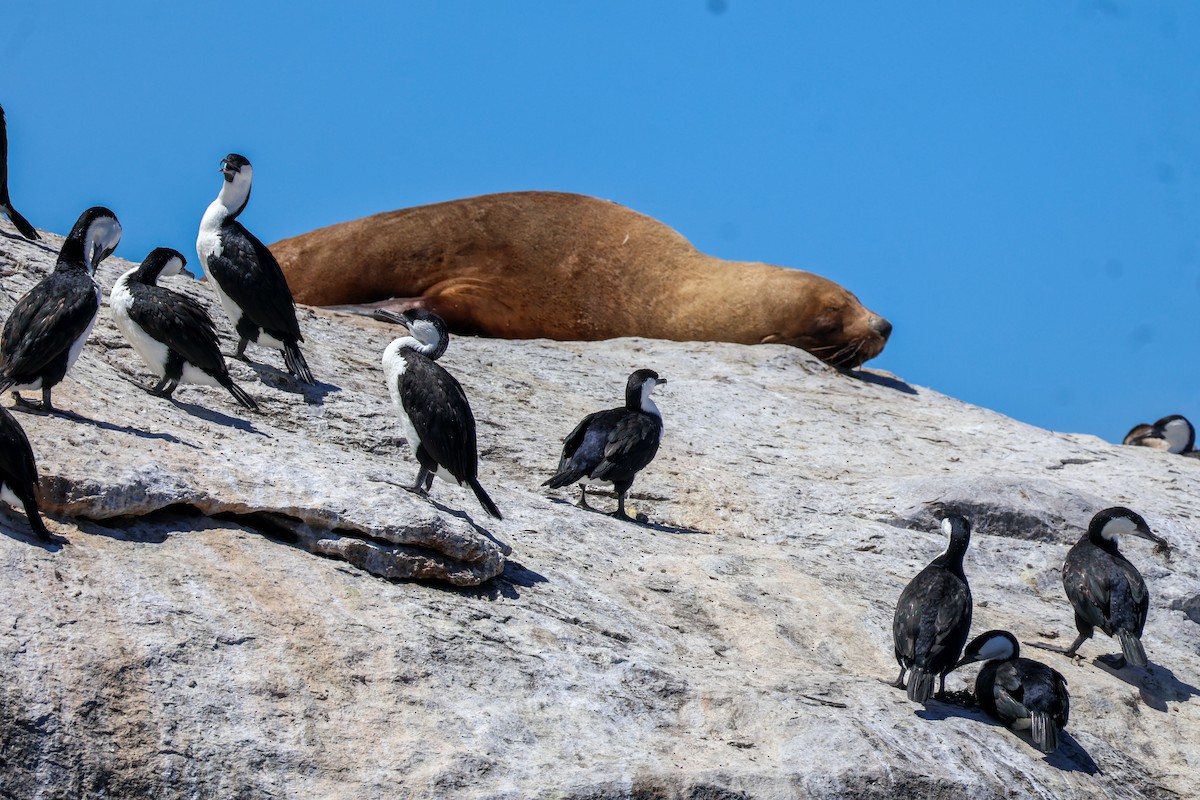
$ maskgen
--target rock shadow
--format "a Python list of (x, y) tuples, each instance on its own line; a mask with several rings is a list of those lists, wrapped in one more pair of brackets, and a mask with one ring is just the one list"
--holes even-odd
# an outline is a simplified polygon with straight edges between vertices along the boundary
[[(961, 718), (983, 723), (1018, 738), (1036, 751), (1037, 749), (1027, 731), (1014, 731), (1000, 721), (993, 718), (977, 706), (960, 704), (955, 696), (946, 701), (933, 700), (923, 708), (915, 712), (916, 716), (926, 720), (937, 721), (952, 718)], [(1076, 741), (1067, 729), (1059, 732), (1059, 745), (1053, 753), (1042, 754), (1044, 762), (1064, 772), (1079, 772), (1091, 775), (1099, 774), (1101, 770), (1084, 747)]]
[(862, 370), (844, 371), (847, 376), (857, 379), (863, 382), (911, 395), (919, 395), (918, 391), (908, 383), (893, 376), (879, 374)]
[(75, 525), (80, 532), (90, 535), (103, 536), (117, 541), (153, 544), (161, 544), (167, 540), (170, 530), (181, 531), (197, 530), (197, 520), (185, 518), (192, 515), (171, 509), (163, 509), (146, 515), (116, 517), (101, 519), (75, 518)]
[(467, 597), (496, 601), (502, 598), (513, 600), (520, 599), (521, 595), (520, 589), (527, 589), (539, 584), (549, 582), (546, 577), (525, 567), (520, 563), (508, 558), (503, 572), (486, 583), (476, 587), (447, 587), (448, 591)]

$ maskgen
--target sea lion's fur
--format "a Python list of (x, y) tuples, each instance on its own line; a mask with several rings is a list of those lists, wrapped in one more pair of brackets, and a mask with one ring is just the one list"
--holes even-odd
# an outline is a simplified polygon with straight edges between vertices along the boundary
[(759, 263), (727, 261), (703, 254), (667, 225), (615, 203), (580, 195), (546, 192), (521, 192), (481, 196), (383, 213), (323, 228), (271, 245), (297, 302), (325, 306), (355, 306), (353, 310), (425, 308), (441, 316), (453, 331), (517, 339), (594, 340), (630, 336), (675, 340), (791, 344), (840, 367), (855, 367), (882, 351), (892, 327), (838, 284), (811, 273)]

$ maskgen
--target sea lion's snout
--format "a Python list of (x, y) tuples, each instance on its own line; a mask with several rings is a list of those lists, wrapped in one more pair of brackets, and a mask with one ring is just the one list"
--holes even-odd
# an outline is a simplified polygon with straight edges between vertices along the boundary
[(889, 338), (893, 328), (892, 324), (886, 319), (878, 315), (874, 315), (868, 323), (870, 328), (885, 340)]

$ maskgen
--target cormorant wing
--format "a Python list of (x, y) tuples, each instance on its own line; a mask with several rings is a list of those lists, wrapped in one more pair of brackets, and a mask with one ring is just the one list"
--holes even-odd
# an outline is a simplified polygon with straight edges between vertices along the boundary
[(135, 299), (129, 310), (130, 317), (149, 335), (180, 355), (188, 362), (201, 369), (224, 372), (225, 366), (214, 324), (204, 308), (195, 299), (160, 286), (135, 284), (130, 287)]
[(69, 349), (75, 340), (82, 335), (99, 310), (95, 285), (89, 281), (84, 285), (78, 282), (61, 280), (60, 273), (52, 273), (20, 299), (5, 323), (0, 351), (3, 361), (0, 371), (11, 377), (39, 371), (53, 359)]
[(993, 687), (993, 694), (997, 711), (1002, 718), (1012, 720), (1031, 717), (1030, 713), (1024, 704), (1025, 688), (1020, 668), (1016, 662), (1009, 661), (1000, 665), (996, 671)]
[(23, 430), (12, 416), (6, 409), (0, 408), (0, 480), (22, 487), (36, 486), (39, 480), (31, 448)]
[[(945, 650), (951, 646), (960, 652), (969, 630), (962, 630), (962, 621), (969, 618), (971, 611), (970, 593), (950, 573), (938, 570), (941, 585), (938, 594), (939, 600), (936, 605), (936, 615), (933, 620), (933, 640), (929, 648), (929, 659), (933, 661), (943, 657)], [(958, 651), (953, 656), (953, 661), (957, 661)]]
[(600, 411), (585, 416), (564, 440), (563, 450), (560, 465), (560, 471), (578, 450), (593, 423), (604, 414), (611, 413), (607, 411)]
[(614, 469), (628, 470), (634, 472), (638, 471), (650, 463), (657, 451), (659, 442), (657, 434), (661, 427), (661, 422), (652, 415), (644, 413), (625, 414), (610, 430), (604, 449), (604, 461), (592, 474), (592, 478), (603, 479)]
[(5, 206), (10, 205), (10, 200), (8, 186), (8, 170), (7, 163), (8, 145), (5, 114), (2, 107), (0, 107), (0, 205)]
[(284, 275), (277, 261), (268, 248), (236, 220), (227, 220), (221, 229), (222, 253), (209, 255), (207, 266), (210, 273), (227, 296), (237, 304), (253, 323), (272, 335), (283, 334), (303, 342), (296, 317), (295, 305)]
[[(402, 407), (411, 420), (420, 440), (419, 444), (443, 468), (460, 480), (476, 474), (478, 453), (476, 443), (474, 418), (464, 391), (455, 378), (437, 363), (419, 354), (406, 352), (407, 367), (399, 379), (399, 391)], [(417, 443), (410, 443), (415, 451)]]
[(900, 654), (909, 659), (915, 659), (918, 653), (924, 653), (929, 661), (936, 661), (951, 642), (950, 637), (963, 638), (965, 632), (957, 629), (970, 610), (969, 593), (959, 580), (943, 569), (930, 564), (913, 578), (902, 592), (897, 604), (893, 626), (894, 637)]
[(1023, 658), (1017, 660), (1016, 668), (1019, 672), (1024, 694), (1019, 698), (1029, 712), (1042, 711), (1053, 714), (1060, 728), (1066, 725), (1069, 714), (1069, 694), (1066, 687), (1066, 680), (1059, 672), (1037, 661)]

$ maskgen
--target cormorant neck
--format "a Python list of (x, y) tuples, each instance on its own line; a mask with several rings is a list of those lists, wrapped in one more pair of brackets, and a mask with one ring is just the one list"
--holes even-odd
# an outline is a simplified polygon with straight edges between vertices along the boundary
[(250, 196), (252, 183), (250, 178), (241, 173), (234, 175), (232, 180), (224, 181), (216, 201), (225, 209), (227, 218), (233, 219), (237, 218), (247, 205)]

